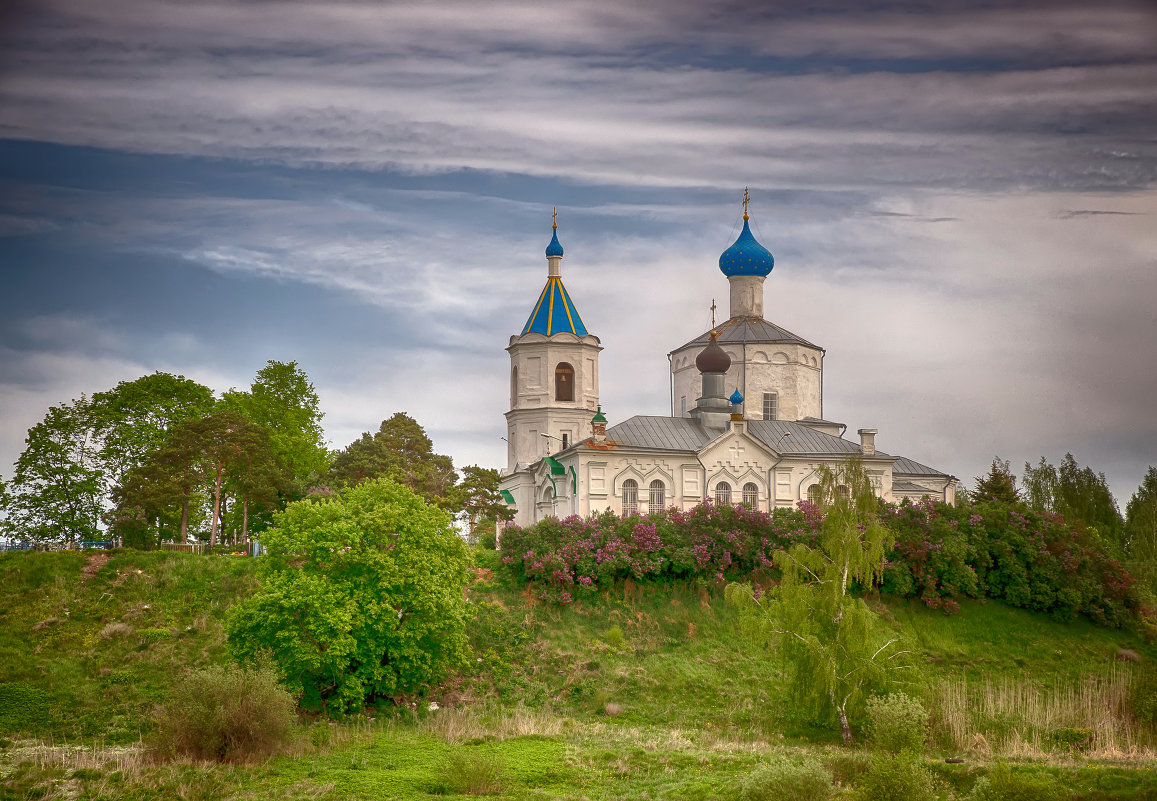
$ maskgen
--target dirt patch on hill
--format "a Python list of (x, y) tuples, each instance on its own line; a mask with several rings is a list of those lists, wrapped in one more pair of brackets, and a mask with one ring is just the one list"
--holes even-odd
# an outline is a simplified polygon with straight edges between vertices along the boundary
[(111, 557), (107, 554), (103, 553), (95, 553), (90, 556), (81, 571), (80, 577), (82, 584), (91, 578), (110, 561)]

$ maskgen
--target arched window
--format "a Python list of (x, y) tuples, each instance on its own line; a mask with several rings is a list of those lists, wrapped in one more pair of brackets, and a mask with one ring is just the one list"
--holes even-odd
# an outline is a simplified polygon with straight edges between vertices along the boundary
[(574, 401), (574, 369), (569, 363), (561, 362), (556, 366), (555, 375), (555, 389), (556, 401)]
[(624, 515), (637, 513), (638, 508), (638, 483), (633, 479), (626, 479), (622, 484), (622, 512)]
[(749, 482), (744, 485), (743, 490), (743, 505), (753, 509), (758, 507), (758, 489), (755, 483)]
[(661, 480), (655, 479), (650, 484), (649, 491), (649, 512), (653, 514), (663, 511), (666, 507), (665, 494), (665, 485)]
[(517, 404), (518, 392), (518, 376), (519, 374), (517, 364), (512, 369), (511, 373), (510, 394), (510, 406), (513, 410)]
[(820, 488), (818, 484), (813, 484), (807, 488), (807, 500), (813, 503), (819, 503), (820, 497)]
[(848, 499), (850, 496), (850, 492), (848, 487), (844, 485), (837, 486), (835, 491), (837, 496), (843, 499)]
[(715, 492), (715, 501), (720, 504), (728, 504), (732, 503), (732, 489), (730, 484), (725, 481), (721, 481), (716, 485)]

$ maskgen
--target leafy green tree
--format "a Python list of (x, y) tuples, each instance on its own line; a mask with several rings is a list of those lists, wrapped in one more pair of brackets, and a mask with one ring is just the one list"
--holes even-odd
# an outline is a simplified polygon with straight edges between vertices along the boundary
[(215, 403), (212, 390), (182, 376), (157, 372), (129, 382), (120, 382), (114, 389), (94, 394), (89, 405), (89, 416), (94, 434), (100, 440), (100, 459), (110, 481), (119, 483), (129, 470), (142, 465), (165, 444), (173, 427), (184, 419), (201, 417), (211, 412)]
[(512, 520), (514, 515), (503, 499), (499, 491), (500, 476), (497, 470), (473, 465), (462, 468), (462, 479), (456, 488), (458, 503), (467, 522), (470, 539), (474, 540), (478, 521)]
[(757, 622), (774, 637), (791, 671), (792, 690), (801, 707), (819, 721), (837, 718), (844, 743), (852, 740), (850, 718), (860, 714), (868, 691), (895, 679), (907, 652), (896, 647), (900, 639), (886, 634), (877, 617), (861, 598), (852, 595), (853, 583), (866, 590), (879, 582), (891, 536), (878, 519), (879, 502), (863, 462), (853, 459), (833, 470), (820, 467), (819, 504), (825, 515), (816, 549), (798, 543), (788, 551), (777, 551), (774, 562), (782, 569), (782, 581), (775, 590), (759, 599), (749, 586), (733, 584), (726, 589), (728, 599), (755, 612)]
[(1037, 467), (1025, 464), (1024, 488), (1030, 506), (1037, 509), (1059, 513), (1070, 523), (1080, 522), (1097, 533), (1110, 548), (1120, 554), (1124, 547), (1124, 521), (1103, 473), (1096, 473), (1089, 467), (1081, 467), (1070, 452), (1066, 454), (1059, 467), (1054, 467), (1042, 457)]
[(313, 385), (297, 363), (270, 360), (258, 373), (248, 392), (232, 390), (225, 393), (222, 400), (224, 407), (241, 415), (267, 431), (271, 448), (288, 477), (302, 486), (310, 484), (325, 473), (328, 465), (328, 453), (324, 445), (319, 398)]
[(1157, 469), (1150, 465), (1138, 489), (1131, 497), (1126, 507), (1126, 553), (1134, 573), (1146, 584), (1150, 593), (1157, 595)]
[(433, 453), (433, 444), (420, 424), (403, 411), (382, 422), (379, 431), (371, 436), (368, 432), (335, 455), (328, 480), (336, 486), (351, 486), (365, 480), (380, 477), (387, 477), (412, 489), (428, 501), (450, 509), (456, 508), (454, 491), (456, 476), (450, 457)]
[(1010, 462), (994, 457), (989, 472), (984, 476), (975, 478), (976, 486), (972, 494), (975, 501), (995, 501), (1007, 504), (1015, 504), (1020, 502), (1019, 493), (1016, 486), (1016, 477), (1011, 471)]
[(465, 589), (468, 555), (448, 512), (426, 504), (416, 493), (388, 479), (375, 479), (347, 489), (339, 496), (317, 497), (292, 503), (275, 516), (275, 526), (261, 535), (267, 556), (260, 561), (260, 589), (250, 598), (234, 607), (226, 626), (233, 652), (246, 661), (264, 650), (271, 651), (291, 691), (301, 697), (304, 706), (339, 713), (358, 710), (368, 701), (414, 694), (439, 682), (448, 671), (462, 664), (467, 652)]
[(89, 401), (84, 396), (68, 404), (51, 407), (43, 420), (28, 431), (25, 449), (18, 458), (11, 488), (9, 519), (13, 536), (39, 541), (54, 541), (96, 539), (100, 534), (101, 501), (105, 491), (104, 475), (99, 466), (97, 449), (89, 419)]

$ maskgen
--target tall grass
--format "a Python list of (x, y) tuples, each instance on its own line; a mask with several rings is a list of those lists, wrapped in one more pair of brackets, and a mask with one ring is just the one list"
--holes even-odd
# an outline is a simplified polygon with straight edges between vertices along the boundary
[(932, 688), (933, 733), (938, 743), (957, 752), (974, 752), (1003, 757), (1043, 757), (1049, 754), (1080, 752), (1089, 757), (1116, 760), (1147, 760), (1156, 757), (1150, 738), (1130, 717), (1128, 700), (1134, 672), (1128, 666), (1112, 662), (1101, 673), (1087, 675), (1077, 683), (1058, 680), (1044, 685), (1022, 677), (1005, 675), (970, 681), (965, 674), (941, 678)]

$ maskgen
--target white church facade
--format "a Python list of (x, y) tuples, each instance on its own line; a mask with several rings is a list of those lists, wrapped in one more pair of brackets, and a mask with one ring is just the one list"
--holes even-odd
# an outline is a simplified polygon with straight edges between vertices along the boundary
[(763, 318), (764, 282), (774, 266), (774, 258), (750, 232), (745, 198), (742, 230), (736, 242), (721, 255), (718, 265), (730, 283), (730, 318), (669, 353), (672, 392), (670, 416), (634, 416), (609, 427), (599, 404), (599, 338), (588, 332), (561, 279), (562, 250), (555, 231), (547, 250), (547, 281), (521, 333), (510, 338), (510, 409), (507, 413), (508, 464), (499, 486), (519, 525), (529, 525), (548, 516), (589, 515), (609, 510), (619, 514), (655, 512), (672, 506), (686, 510), (708, 499), (766, 510), (793, 506), (816, 492), (820, 465), (833, 466), (853, 455), (861, 457), (880, 496), (893, 501), (926, 497), (954, 503), (957, 479), (945, 472), (875, 448), (876, 429), (859, 429), (857, 440), (844, 439), (845, 425), (823, 419), (823, 349)]

